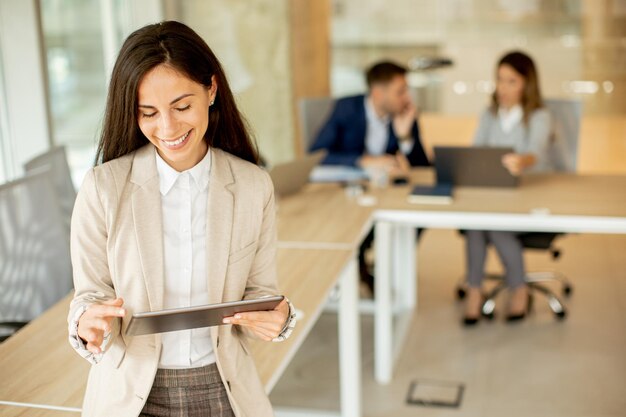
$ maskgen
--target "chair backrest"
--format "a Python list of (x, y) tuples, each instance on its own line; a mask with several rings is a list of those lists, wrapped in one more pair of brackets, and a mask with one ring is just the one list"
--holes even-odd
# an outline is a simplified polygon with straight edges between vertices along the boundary
[(13, 321), (30, 321), (42, 313), (63, 297), (69, 293), (73, 286), (70, 257), (69, 236), (64, 226), (50, 173), (45, 170), (28, 175), (13, 182), (0, 185), (0, 322)]
[[(552, 145), (549, 150), (550, 154), (549, 156), (555, 169), (564, 172), (575, 172), (577, 168), (578, 147), (580, 131), (580, 125), (582, 114), (582, 102), (577, 100), (559, 99), (545, 99), (544, 103), (550, 112), (552, 117)], [(543, 232), (531, 232), (518, 236), (524, 248), (532, 249), (547, 250), (551, 251), (555, 259), (560, 252), (552, 247), (553, 241), (562, 234), (557, 233)]]
[(582, 114), (582, 102), (578, 100), (558, 99), (545, 99), (544, 103), (550, 112), (552, 117), (553, 126), (551, 154), (550, 157), (556, 169), (560, 171), (571, 172), (575, 172), (577, 167), (578, 149), (580, 130), (580, 125)]
[(307, 153), (315, 138), (326, 121), (329, 117), (333, 109), (335, 101), (332, 97), (312, 97), (299, 99), (299, 115), (303, 149)]
[(48, 170), (52, 180), (57, 196), (57, 200), (60, 204), (63, 221), (66, 226), (69, 234), (70, 220), (76, 196), (76, 191), (73, 184), (70, 170), (66, 155), (65, 147), (59, 146), (53, 148), (46, 152), (35, 157), (24, 164), (24, 169), (27, 174), (37, 172), (42, 169)]

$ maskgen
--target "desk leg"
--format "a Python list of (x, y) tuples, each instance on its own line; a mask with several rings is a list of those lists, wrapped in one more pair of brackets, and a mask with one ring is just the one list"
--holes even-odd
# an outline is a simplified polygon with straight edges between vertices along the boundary
[(404, 226), (396, 226), (394, 236), (394, 255), (393, 278), (396, 285), (395, 298), (401, 308), (403, 313), (408, 311), (412, 313), (416, 307), (417, 293), (416, 268), (416, 237), (415, 228)]
[(336, 411), (330, 412), (314, 410), (289, 408), (275, 408), (276, 417), (362, 417), (361, 346), (361, 332), (359, 310), (359, 285), (358, 262), (355, 256), (344, 269), (340, 278), (340, 295), (338, 303), (338, 328), (339, 350), (340, 392), (340, 412), (338, 416)]
[(379, 384), (388, 384), (391, 380), (393, 368), (393, 316), (391, 294), (391, 270), (393, 226), (387, 222), (377, 222), (375, 226), (375, 309), (375, 378)]
[(358, 271), (357, 260), (353, 259), (345, 269), (341, 279), (338, 321), (339, 342), (341, 417), (358, 417), (362, 416), (361, 407), (361, 343), (359, 310)]

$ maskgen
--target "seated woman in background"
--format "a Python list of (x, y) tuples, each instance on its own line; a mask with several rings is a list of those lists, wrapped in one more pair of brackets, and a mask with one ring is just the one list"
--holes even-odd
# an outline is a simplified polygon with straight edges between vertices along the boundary
[[(531, 57), (521, 52), (510, 52), (498, 61), (496, 86), (491, 106), (483, 112), (474, 141), (474, 146), (512, 147), (514, 152), (504, 156), (502, 162), (512, 175), (518, 175), (530, 171), (537, 172), (551, 169), (548, 153), (551, 130), (551, 120), (549, 112), (543, 105), (536, 68)], [(523, 319), (527, 313), (529, 302), (529, 293), (525, 281), (525, 271), (522, 246), (515, 232), (474, 230), (466, 232), (468, 270), (467, 275), (468, 288), (464, 320), (465, 325), (475, 325), (480, 317), (483, 296), (481, 288), (488, 243), (494, 245), (506, 271), (505, 278), (510, 294), (507, 321), (517, 321)]]

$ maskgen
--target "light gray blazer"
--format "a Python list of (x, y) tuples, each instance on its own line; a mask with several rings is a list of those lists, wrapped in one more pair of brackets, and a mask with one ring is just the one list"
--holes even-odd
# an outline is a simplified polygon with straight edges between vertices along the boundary
[(552, 123), (550, 112), (545, 108), (541, 108), (534, 111), (530, 116), (528, 124), (520, 123), (507, 133), (502, 130), (498, 116), (493, 114), (489, 108), (482, 113), (474, 139), (474, 146), (512, 147), (516, 153), (525, 154), (534, 154), (537, 159), (536, 164), (527, 172), (547, 172), (556, 170), (555, 164), (551, 155), (553, 154), (550, 148), (553, 146)]

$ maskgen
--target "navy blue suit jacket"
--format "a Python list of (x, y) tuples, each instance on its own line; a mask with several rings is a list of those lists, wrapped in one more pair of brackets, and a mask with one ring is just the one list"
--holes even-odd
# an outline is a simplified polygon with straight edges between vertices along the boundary
[[(358, 159), (366, 153), (366, 147), (365, 143), (367, 123), (364, 101), (365, 95), (358, 95), (339, 99), (329, 119), (319, 132), (310, 150), (326, 149), (329, 153), (322, 163), (329, 165), (343, 165), (356, 166)], [(406, 156), (412, 166), (429, 166), (430, 164), (421, 144), (418, 126), (416, 121), (412, 126), (411, 133), (414, 140), (413, 150)], [(393, 123), (390, 123), (386, 154), (395, 154), (399, 149), (397, 137), (393, 129)]]

